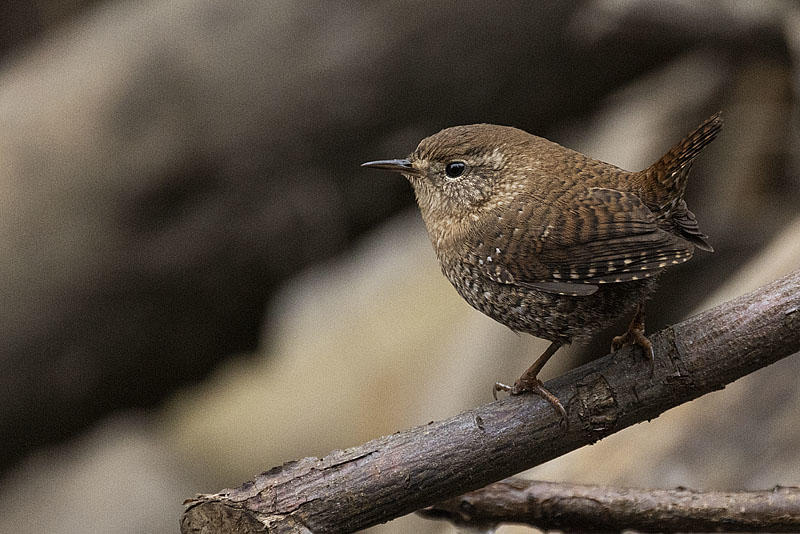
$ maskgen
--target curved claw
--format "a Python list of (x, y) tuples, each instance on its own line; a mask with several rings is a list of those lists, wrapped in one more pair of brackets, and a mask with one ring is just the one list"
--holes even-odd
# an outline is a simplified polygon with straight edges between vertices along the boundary
[(545, 388), (544, 387), (541, 381), (537, 380), (537, 383), (532, 385), (529, 390), (530, 391), (538, 395), (548, 402), (560, 413), (561, 417), (560, 425), (562, 429), (566, 431), (569, 427), (569, 422), (567, 416), (567, 412), (557, 397)]
[(645, 325), (644, 314), (644, 304), (640, 302), (637, 306), (636, 312), (627, 330), (623, 335), (614, 337), (611, 344), (611, 353), (615, 352), (624, 346), (629, 345), (635, 345), (641, 347), (649, 361), (650, 373), (651, 379), (654, 374), (654, 362), (655, 360), (653, 347), (651, 342), (644, 334)]
[(513, 391), (515, 389), (508, 385), (499, 382), (495, 382), (493, 389), (493, 394), (494, 400), (498, 400), (497, 392), (501, 391), (505, 391), (514, 394)]
[(651, 342), (646, 337), (647, 342), (647, 346), (643, 347), (648, 358), (649, 362), (649, 369), (650, 367), (649, 374), (651, 379), (654, 375), (654, 360), (655, 362), (654, 350)]
[(507, 391), (513, 396), (519, 395), (528, 392), (538, 395), (552, 405), (561, 416), (560, 425), (562, 429), (566, 431), (569, 427), (567, 412), (557, 397), (544, 387), (542, 382), (538, 378), (531, 381), (526, 381), (523, 383), (520, 379), (512, 386), (497, 382), (493, 385), (493, 396), (497, 401), (497, 391)]
[(624, 335), (616, 336), (612, 339), (611, 348), (612, 354), (624, 346), (639, 346), (643, 351), (648, 361), (650, 369), (650, 377), (654, 376), (654, 361), (655, 359), (653, 346), (649, 339), (646, 337), (641, 329), (636, 328), (628, 330)]

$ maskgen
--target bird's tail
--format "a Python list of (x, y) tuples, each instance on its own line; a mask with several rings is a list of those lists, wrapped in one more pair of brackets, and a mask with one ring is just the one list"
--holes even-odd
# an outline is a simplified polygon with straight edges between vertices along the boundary
[(669, 219), (681, 234), (700, 248), (709, 251), (713, 250), (706, 240), (707, 236), (700, 232), (695, 217), (688, 209), (683, 199), (689, 171), (693, 160), (719, 133), (722, 127), (721, 112), (718, 112), (705, 121), (652, 165), (637, 175), (638, 184), (644, 201), (651, 209), (658, 219)]
[(646, 189), (650, 189), (650, 193), (658, 203), (669, 202), (673, 199), (682, 199), (686, 188), (686, 179), (693, 160), (705, 146), (709, 144), (720, 132), (722, 125), (721, 113), (718, 112), (704, 122), (680, 142), (674, 146), (655, 163), (641, 173), (641, 178), (647, 182), (642, 184)]

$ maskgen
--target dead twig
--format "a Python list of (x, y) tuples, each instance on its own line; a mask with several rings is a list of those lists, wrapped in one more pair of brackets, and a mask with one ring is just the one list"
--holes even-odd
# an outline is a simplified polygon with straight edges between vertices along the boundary
[(306, 458), (271, 469), (239, 487), (191, 499), (182, 518), (182, 532), (314, 532), (351, 532), (391, 519), (484, 486), (564, 454), (638, 422), (653, 419), (667, 409), (696, 398), (800, 350), (800, 270), (755, 291), (704, 312), (651, 336), (656, 356), (654, 376), (638, 351), (625, 349), (578, 368), (545, 384), (567, 408), (570, 426), (566, 432), (561, 429), (559, 416), (545, 400), (530, 394), (495, 401), (445, 420), (383, 437), (354, 448), (335, 451), (323, 458)]
[(765, 491), (735, 492), (699, 492), (683, 488), (661, 490), (568, 484), (509, 478), (461, 496), (441, 502), (417, 513), (431, 519), (444, 519), (460, 525), (496, 525), (502, 523), (522, 523), (544, 530), (557, 530), (587, 532), (601, 532), (631, 530), (644, 532), (800, 532), (800, 487), (779, 487)]

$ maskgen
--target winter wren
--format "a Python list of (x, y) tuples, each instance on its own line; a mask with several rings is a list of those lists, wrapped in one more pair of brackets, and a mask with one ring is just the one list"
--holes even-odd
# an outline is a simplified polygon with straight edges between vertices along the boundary
[(513, 330), (550, 340), (552, 344), (512, 386), (497, 383), (494, 388), (517, 394), (527, 391), (538, 393), (554, 405), (566, 420), (566, 412), (557, 398), (544, 388), (536, 375), (561, 345), (589, 336), (635, 308), (635, 316), (627, 332), (613, 340), (612, 351), (624, 345), (639, 345), (653, 364), (653, 348), (644, 334), (644, 301), (653, 290), (656, 277), (666, 268), (690, 260), (695, 248), (713, 251), (684, 200), (687, 178), (693, 159), (719, 133), (722, 123), (719, 113), (711, 117), (647, 169), (637, 172), (626, 171), (515, 128), (484, 124), (451, 127), (423, 140), (407, 159), (372, 161), (363, 166), (400, 172), (410, 181), (443, 273), (470, 305)]

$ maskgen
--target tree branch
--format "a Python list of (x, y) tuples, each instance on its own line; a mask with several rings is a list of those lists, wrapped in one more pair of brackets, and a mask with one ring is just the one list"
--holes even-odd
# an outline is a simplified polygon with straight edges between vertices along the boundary
[(418, 512), (422, 516), (433, 519), (445, 519), (457, 524), (478, 525), (495, 525), (501, 523), (524, 523), (542, 530), (557, 530), (593, 532), (633, 530), (643, 532), (800, 532), (800, 487), (777, 487), (772, 490), (747, 492), (698, 492), (682, 488), (670, 490), (652, 490), (544, 482), (515, 478), (510, 478), (443, 502)]
[(559, 417), (550, 404), (536, 396), (524, 395), (493, 402), (445, 420), (373, 440), (358, 447), (334, 451), (324, 458), (306, 458), (271, 469), (239, 487), (192, 499), (182, 518), (182, 532), (349, 532), (375, 525), (510, 476), (591, 443), (631, 425), (654, 418), (667, 409), (696, 398), (800, 350), (800, 270), (755, 291), (700, 314), (651, 336), (656, 356), (654, 376), (649, 377), (649, 368), (639, 352), (629, 348), (593, 361), (547, 383), (546, 388), (557, 395), (568, 409), (570, 428), (562, 432)]

